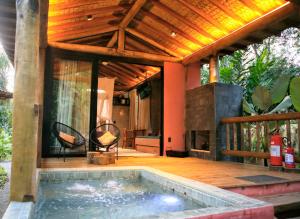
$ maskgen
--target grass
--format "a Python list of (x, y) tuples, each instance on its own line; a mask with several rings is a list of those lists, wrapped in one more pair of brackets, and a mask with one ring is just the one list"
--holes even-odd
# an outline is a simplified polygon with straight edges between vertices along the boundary
[(6, 172), (3, 167), (0, 167), (0, 189), (2, 189), (7, 181), (8, 181), (8, 177)]

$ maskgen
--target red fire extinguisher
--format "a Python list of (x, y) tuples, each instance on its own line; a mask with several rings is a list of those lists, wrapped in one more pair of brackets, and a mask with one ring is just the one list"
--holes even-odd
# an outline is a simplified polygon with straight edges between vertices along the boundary
[(294, 149), (295, 148), (291, 147), (290, 143), (288, 143), (288, 147), (286, 148), (285, 159), (285, 167), (288, 168), (295, 168), (295, 160)]
[(279, 133), (279, 130), (275, 130), (272, 135), (271, 138), (270, 155), (270, 164), (273, 166), (282, 166), (282, 151), (283, 139)]

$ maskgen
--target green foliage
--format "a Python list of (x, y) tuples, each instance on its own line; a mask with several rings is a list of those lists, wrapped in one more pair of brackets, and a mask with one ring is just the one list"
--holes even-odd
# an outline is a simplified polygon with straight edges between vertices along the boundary
[(255, 110), (253, 105), (249, 103), (244, 99), (243, 102), (243, 111), (244, 111), (249, 114), (252, 115), (257, 114), (257, 112)]
[(282, 101), (281, 103), (277, 105), (274, 109), (269, 112), (269, 114), (282, 112), (285, 111), (292, 106), (292, 102), (290, 96), (286, 96)]
[(2, 189), (7, 181), (8, 181), (8, 177), (6, 172), (5, 171), (3, 167), (0, 167), (0, 189)]
[(280, 77), (279, 77), (274, 83), (272, 87), (270, 93), (271, 91), (272, 100), (272, 104), (276, 104), (281, 102), (286, 96), (287, 94), (290, 81), (290, 76), (288, 75), (284, 75)]
[(293, 105), (295, 109), (299, 112), (300, 112), (300, 77), (296, 77), (291, 80), (290, 89), (290, 93)]
[(0, 90), (6, 90), (7, 80), (7, 72), (9, 68), (9, 61), (5, 54), (0, 52)]
[(10, 158), (12, 151), (12, 136), (8, 133), (3, 130), (0, 129), (0, 160), (5, 160)]
[(272, 104), (271, 94), (267, 88), (261, 86), (257, 86), (254, 91), (252, 95), (252, 99), (253, 103), (259, 110), (264, 111), (268, 109)]
[(2, 100), (4, 101), (0, 101), (0, 129), (2, 129), (6, 132), (10, 134), (11, 134), (12, 126), (12, 106), (11, 102), (10, 102), (6, 100)]

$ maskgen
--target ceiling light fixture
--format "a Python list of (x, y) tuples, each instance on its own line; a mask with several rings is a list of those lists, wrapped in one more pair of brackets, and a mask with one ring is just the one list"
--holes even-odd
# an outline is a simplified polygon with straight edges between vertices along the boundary
[(103, 65), (107, 66), (109, 63), (105, 61), (103, 61), (102, 64)]
[(87, 15), (86, 18), (89, 22), (90, 21), (94, 19), (94, 16), (92, 15)]
[(174, 37), (172, 38), (176, 37), (176, 32), (172, 31), (171, 33), (171, 37)]

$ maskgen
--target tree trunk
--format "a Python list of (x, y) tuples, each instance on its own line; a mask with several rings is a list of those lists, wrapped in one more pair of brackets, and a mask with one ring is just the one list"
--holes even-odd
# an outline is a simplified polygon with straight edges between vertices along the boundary
[(14, 97), (13, 120), (13, 147), (12, 164), (11, 187), (10, 197), (12, 201), (28, 201), (33, 200), (35, 195), (36, 177), (37, 138), (38, 116), (38, 112), (36, 102), (36, 97), (37, 83), (39, 72), (39, 0), (16, 0), (17, 17), (16, 32), (15, 57), (15, 78)]

